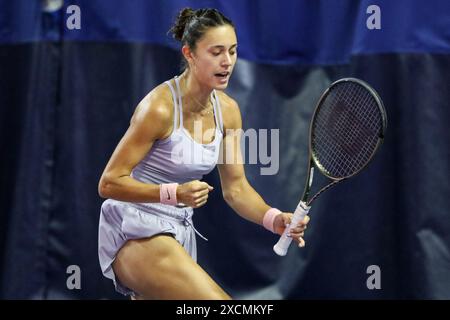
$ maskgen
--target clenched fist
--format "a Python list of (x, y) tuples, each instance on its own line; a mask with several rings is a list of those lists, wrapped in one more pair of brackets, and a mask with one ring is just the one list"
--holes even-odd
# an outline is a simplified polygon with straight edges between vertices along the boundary
[(209, 192), (213, 190), (213, 187), (206, 183), (207, 182), (202, 182), (198, 180), (195, 180), (179, 185), (176, 192), (178, 202), (185, 204), (193, 208), (198, 208), (206, 204), (208, 197)]

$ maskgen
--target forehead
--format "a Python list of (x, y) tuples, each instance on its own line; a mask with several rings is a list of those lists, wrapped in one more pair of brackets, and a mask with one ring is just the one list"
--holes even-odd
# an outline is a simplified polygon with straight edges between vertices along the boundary
[(229, 25), (222, 25), (224, 26), (213, 27), (208, 29), (204, 35), (196, 45), (204, 47), (217, 46), (231, 46), (237, 43), (237, 38), (233, 27)]

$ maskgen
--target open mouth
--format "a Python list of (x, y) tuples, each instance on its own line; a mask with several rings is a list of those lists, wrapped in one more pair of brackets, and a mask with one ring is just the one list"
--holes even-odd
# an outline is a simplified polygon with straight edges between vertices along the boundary
[(230, 72), (223, 72), (221, 73), (216, 73), (215, 76), (221, 79), (224, 79), (229, 76)]

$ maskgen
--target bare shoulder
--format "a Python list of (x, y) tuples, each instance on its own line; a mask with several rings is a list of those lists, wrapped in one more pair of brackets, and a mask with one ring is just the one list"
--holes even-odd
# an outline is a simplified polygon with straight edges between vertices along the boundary
[(150, 127), (156, 128), (161, 138), (171, 131), (173, 115), (173, 102), (170, 90), (166, 84), (160, 84), (151, 91), (140, 101), (135, 110), (130, 122), (131, 125)]
[(132, 120), (143, 117), (146, 118), (153, 119), (157, 121), (162, 121), (166, 120), (171, 117), (172, 111), (172, 101), (170, 91), (165, 84), (161, 84), (148, 93), (139, 103), (134, 112)]
[(237, 129), (242, 127), (242, 123), (240, 109), (238, 103), (231, 97), (222, 91), (216, 91), (220, 102), (222, 114), (224, 125), (224, 129)]

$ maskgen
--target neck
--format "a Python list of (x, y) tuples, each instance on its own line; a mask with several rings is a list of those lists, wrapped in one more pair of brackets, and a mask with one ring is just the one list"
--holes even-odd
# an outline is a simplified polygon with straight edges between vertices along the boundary
[(204, 110), (209, 109), (210, 103), (210, 97), (212, 90), (201, 85), (188, 68), (182, 73), (180, 84), (183, 97), (186, 101), (188, 103), (183, 105), (187, 111), (198, 113), (202, 112)]

